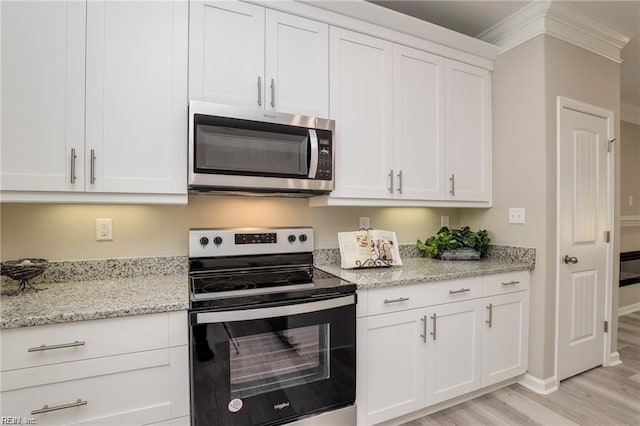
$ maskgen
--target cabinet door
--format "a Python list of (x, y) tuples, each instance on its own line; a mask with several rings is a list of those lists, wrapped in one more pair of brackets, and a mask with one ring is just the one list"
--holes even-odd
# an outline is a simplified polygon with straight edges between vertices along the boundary
[(86, 119), (87, 191), (134, 193), (186, 193), (187, 78), (188, 4), (177, 0), (172, 2), (163, 1), (141, 2), (87, 2), (87, 80)]
[(393, 45), (394, 57), (394, 159), (396, 178), (396, 193), (403, 198), (419, 200), (441, 200), (445, 198), (445, 181), (444, 110), (444, 58), (403, 46)]
[(481, 382), (482, 300), (470, 300), (431, 307), (427, 311), (428, 335), (427, 342), (426, 405), (431, 405), (461, 395), (479, 388)]
[(189, 56), (189, 99), (200, 100), (252, 108), (263, 108), (265, 101), (263, 97), (265, 87), (264, 74), (264, 24), (265, 8), (236, 1), (192, 1), (190, 5)]
[(487, 70), (451, 60), (446, 60), (446, 101), (447, 105), (446, 128), (447, 166), (449, 182), (447, 194), (448, 199), (459, 201), (490, 201), (490, 178), (491, 156), (490, 148), (491, 124), (490, 78)]
[(357, 198), (387, 198), (393, 195), (391, 181), (393, 175), (392, 154), (392, 44), (389, 42), (331, 26), (330, 33), (330, 117), (336, 120), (336, 171), (335, 175), (336, 189), (333, 196)]
[(516, 376), (526, 372), (528, 363), (528, 295), (528, 291), (517, 292), (483, 299), (485, 320), (483, 324), (484, 329), (483, 344), (483, 368), (482, 385), (487, 386)]
[[(49, 191), (84, 191), (84, 153), (85, 22), (86, 4), (74, 1), (38, 2), (2, 1), (0, 5), (1, 11), (1, 59), (2, 63), (1, 104), (1, 174), (2, 190)], [(73, 172), (72, 149), (77, 156)]]
[(357, 394), (358, 424), (375, 424), (422, 408), (424, 404), (424, 355), (425, 345), (421, 336), (423, 332), (423, 310), (410, 310), (394, 313), (361, 318), (357, 321), (357, 349), (358, 353), (357, 366)]
[(266, 10), (266, 29), (265, 98), (265, 108), (282, 112), (318, 117), (328, 117), (329, 77), (329, 52), (328, 25), (318, 22), (271, 10)]

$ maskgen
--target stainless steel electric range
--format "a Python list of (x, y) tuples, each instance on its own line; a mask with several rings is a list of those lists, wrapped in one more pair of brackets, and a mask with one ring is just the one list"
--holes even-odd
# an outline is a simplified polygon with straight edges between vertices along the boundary
[(191, 414), (193, 425), (275, 425), (296, 422), (321, 414), (325, 423), (355, 425), (355, 309), (356, 301), (355, 286), (313, 268), (313, 228), (279, 228), (274, 229), (192, 229), (189, 236), (190, 288), (191, 292), (189, 316), (190, 330)]

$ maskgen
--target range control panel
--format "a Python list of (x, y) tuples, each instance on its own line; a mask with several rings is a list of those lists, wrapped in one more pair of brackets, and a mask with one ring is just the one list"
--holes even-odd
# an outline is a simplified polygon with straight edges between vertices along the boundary
[(301, 227), (297, 228), (250, 228), (228, 229), (190, 229), (189, 234), (189, 258), (203, 257), (234, 256), (264, 254), (312, 252), (314, 248), (313, 231), (312, 227)]

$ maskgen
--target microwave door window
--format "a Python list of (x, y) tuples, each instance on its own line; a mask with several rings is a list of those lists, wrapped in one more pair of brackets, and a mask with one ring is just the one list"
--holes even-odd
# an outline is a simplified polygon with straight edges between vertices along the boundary
[(308, 168), (309, 144), (307, 135), (298, 135), (206, 125), (198, 125), (196, 132), (196, 149), (195, 162), (198, 171), (206, 173), (266, 176), (281, 177), (303, 177), (308, 175)]

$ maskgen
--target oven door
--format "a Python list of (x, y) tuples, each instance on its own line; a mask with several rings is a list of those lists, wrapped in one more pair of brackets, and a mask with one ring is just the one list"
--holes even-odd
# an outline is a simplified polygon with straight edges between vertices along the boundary
[(352, 404), (355, 400), (355, 294), (328, 299), (230, 311), (192, 313), (190, 342), (191, 356), (191, 385), (192, 423), (199, 426), (212, 425), (268, 425), (285, 423), (305, 415)]

